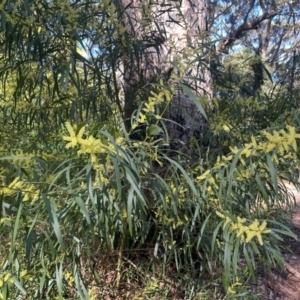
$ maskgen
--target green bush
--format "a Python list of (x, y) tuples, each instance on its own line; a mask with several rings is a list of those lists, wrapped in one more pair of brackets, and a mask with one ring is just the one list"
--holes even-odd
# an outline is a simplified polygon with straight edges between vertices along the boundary
[[(217, 112), (210, 116), (206, 135), (201, 138), (193, 137), (190, 144), (190, 154), (177, 151), (177, 155), (169, 156), (166, 150), (170, 143), (165, 125), (168, 121), (159, 114), (159, 107), (170, 101), (173, 92), (169, 87), (161, 85), (155, 87), (149, 100), (142, 104), (132, 117), (132, 131), (143, 124), (145, 131), (144, 140), (132, 140), (122, 125), (110, 129), (109, 124), (101, 127), (94, 123), (73, 125), (67, 122), (59, 135), (67, 150), (57, 142), (53, 154), (13, 154), (1, 156), (2, 173), (1, 202), (1, 269), (0, 286), (3, 299), (16, 299), (20, 295), (31, 299), (80, 297), (80, 299), (95, 299), (91, 281), (83, 270), (97, 253), (118, 253), (117, 267), (117, 284), (121, 281), (123, 257), (139, 263), (137, 251), (148, 249), (147, 261), (167, 275), (168, 269), (174, 267), (179, 274), (187, 274), (187, 281), (198, 278), (207, 279), (207, 274), (223, 285), (223, 294), (230, 298), (249, 294), (249, 280), (255, 280), (257, 270), (262, 263), (270, 269), (275, 264), (283, 266), (281, 253), (283, 237), (287, 235), (296, 238), (286, 225), (286, 214), (294, 209), (294, 199), (284, 185), (284, 180), (297, 184), (297, 169), (299, 165), (299, 126), (298, 111), (287, 109), (275, 119), (276, 105), (272, 112), (266, 102), (255, 106), (255, 101), (268, 101), (254, 98), (248, 100), (230, 99), (214, 100)], [(255, 127), (256, 113), (264, 114), (272, 120)], [(191, 297), (204, 286), (195, 286), (185, 296)], [(91, 263), (90, 271), (95, 282), (100, 279)], [(253, 114), (246, 116), (248, 107), (253, 107)], [(237, 119), (244, 112), (244, 118)]]

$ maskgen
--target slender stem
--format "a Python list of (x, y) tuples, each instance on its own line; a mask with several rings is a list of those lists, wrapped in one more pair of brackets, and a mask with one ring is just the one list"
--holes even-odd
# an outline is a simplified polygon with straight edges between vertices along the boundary
[(121, 243), (118, 254), (117, 273), (117, 277), (116, 282), (117, 288), (119, 288), (121, 277), (121, 273), (122, 263), (124, 246), (124, 239), (125, 241), (124, 236), (121, 240)]

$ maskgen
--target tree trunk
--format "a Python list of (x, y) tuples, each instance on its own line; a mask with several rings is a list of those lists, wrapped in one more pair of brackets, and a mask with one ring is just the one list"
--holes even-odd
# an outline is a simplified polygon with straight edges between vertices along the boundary
[[(143, 86), (164, 77), (172, 67), (174, 63), (178, 65), (179, 76), (185, 76), (199, 78), (200, 80), (185, 79), (186, 83), (192, 86), (199, 95), (207, 95), (208, 99), (212, 96), (211, 83), (211, 76), (206, 62), (201, 62), (196, 57), (203, 57), (206, 50), (204, 46), (207, 41), (207, 25), (206, 18), (207, 12), (204, 0), (191, 0), (173, 1), (159, 0), (154, 4), (144, 0), (117, 0), (116, 5), (119, 9), (121, 19), (126, 28), (126, 43), (131, 45), (124, 54), (123, 59), (124, 116), (128, 130), (130, 126), (130, 117), (137, 104), (138, 99), (145, 100), (143, 93)], [(190, 99), (179, 90), (173, 101), (168, 116), (181, 126), (169, 126), (171, 138), (186, 142), (195, 130), (199, 130), (201, 121), (200, 113)]]

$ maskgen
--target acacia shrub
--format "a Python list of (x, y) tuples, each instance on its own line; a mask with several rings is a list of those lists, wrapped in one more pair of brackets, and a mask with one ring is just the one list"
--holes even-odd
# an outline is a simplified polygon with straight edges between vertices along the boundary
[[(235, 101), (232, 111), (222, 110), (226, 105), (220, 101), (219, 112), (212, 116), (209, 125), (211, 145), (204, 150), (197, 146), (197, 139), (188, 146), (198, 149), (197, 156), (193, 149), (193, 161), (188, 152), (180, 153), (175, 157), (169, 157), (160, 147), (169, 143), (164, 119), (159, 113), (159, 106), (171, 101), (173, 90), (162, 82), (132, 116), (132, 130), (141, 125), (146, 126), (146, 137), (140, 141), (131, 140), (121, 121), (119, 128), (112, 131), (97, 124), (86, 124), (72, 125), (67, 122), (62, 134), (66, 149), (59, 148), (61, 152), (54, 155), (30, 155), (23, 153), (21, 157), (13, 154), (2, 156), (1, 161), (6, 163), (1, 190), (2, 212), (0, 224), (2, 239), (9, 242), (9, 251), (1, 250), (2, 293), (5, 299), (14, 298), (23, 293), (35, 300), (44, 297), (66, 297), (71, 290), (82, 299), (92, 298), (92, 289), (82, 273), (82, 261), (87, 261), (95, 252), (116, 251), (119, 255), (117, 270), (121, 275), (122, 257), (144, 247), (151, 250), (150, 261), (155, 265), (159, 264), (165, 274), (170, 266), (175, 266), (177, 270), (189, 272), (191, 278), (206, 277), (208, 271), (212, 274), (222, 274), (219, 279), (223, 284), (223, 291), (229, 297), (249, 293), (247, 283), (250, 278), (255, 279), (257, 268), (264, 262), (270, 267), (274, 264), (283, 265), (281, 253), (283, 235), (295, 236), (286, 226), (284, 212), (293, 210), (294, 198), (284, 187), (281, 180), (288, 180), (296, 183), (295, 169), (299, 166), (298, 148), (300, 135), (298, 131), (298, 113), (294, 110), (282, 112), (289, 116), (289, 122), (270, 123), (265, 128), (247, 127), (253, 116), (235, 124), (236, 111), (243, 111), (248, 103)], [(226, 152), (220, 152), (221, 146), (226, 146)], [(265, 105), (265, 113), (272, 114)]]

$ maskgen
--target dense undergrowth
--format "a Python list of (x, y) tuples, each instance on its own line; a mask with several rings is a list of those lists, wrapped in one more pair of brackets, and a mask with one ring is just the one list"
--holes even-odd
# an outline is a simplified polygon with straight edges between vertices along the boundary
[[(165, 30), (150, 12), (158, 10), (154, 7), (130, 35), (121, 17), (128, 12), (118, 10), (111, 1), (6, 1), (1, 7), (0, 103), (0, 299), (228, 299), (238, 297), (258, 298), (253, 289), (257, 274), (261, 269), (283, 264), (281, 250), (285, 247), (283, 236), (296, 237), (287, 226), (287, 216), (294, 210), (294, 199), (283, 183), (288, 181), (298, 186), (300, 123), (299, 98), (297, 94), (296, 57), (280, 65), (281, 69), (289, 68), (294, 72), (271, 72), (267, 62), (252, 51), (237, 50), (237, 58), (230, 52), (214, 51), (214, 42), (207, 32), (196, 35), (200, 43), (183, 49), (168, 49), (167, 66), (155, 66), (148, 77), (144, 68), (145, 53), (152, 48), (161, 53), (163, 40), (156, 37)], [(199, 129), (190, 132), (170, 116), (169, 110), (177, 96), (189, 99), (197, 118), (189, 116), (190, 124), (199, 122)], [(130, 98), (123, 90), (126, 79), (136, 89)], [(189, 137), (184, 141), (171, 132), (175, 125)], [(201, 68), (209, 72), (214, 86), (204, 80)], [(204, 96), (203, 82), (211, 91), (212, 98)], [(160, 6), (164, 14), (173, 9), (170, 4)], [(139, 38), (143, 28), (147, 40)], [(177, 107), (184, 115), (184, 108)]]
[[(138, 299), (150, 299), (155, 296), (170, 298), (204, 299), (212, 297), (213, 290), (217, 298), (225, 297), (251, 296), (251, 285), (255, 280), (256, 273), (262, 264), (269, 268), (276, 264), (283, 266), (280, 248), (284, 247), (282, 236), (296, 237), (286, 226), (286, 217), (294, 208), (294, 199), (284, 186), (283, 181), (297, 182), (299, 162), (299, 110), (283, 98), (250, 98), (242, 101), (238, 96), (225, 99), (214, 99), (214, 112), (202, 102), (208, 118), (206, 132), (200, 137), (191, 137), (190, 143), (169, 153), (171, 144), (160, 107), (171, 99), (173, 90), (163, 85), (154, 85), (150, 98), (141, 105), (132, 117), (132, 131), (144, 124), (146, 131), (142, 140), (132, 140), (121, 122), (108, 123), (71, 124), (67, 121), (56, 136), (42, 140), (32, 130), (20, 137), (16, 143), (2, 148), (1, 159), (1, 269), (0, 285), (3, 299), (44, 299), (104, 299), (106, 294), (115, 297), (119, 294)], [(33, 139), (38, 147), (36, 152), (17, 152), (31, 145)], [(107, 279), (107, 272), (112, 272), (111, 279)], [(120, 118), (115, 111), (114, 120)]]

